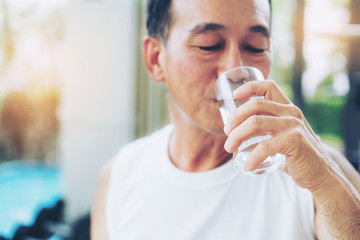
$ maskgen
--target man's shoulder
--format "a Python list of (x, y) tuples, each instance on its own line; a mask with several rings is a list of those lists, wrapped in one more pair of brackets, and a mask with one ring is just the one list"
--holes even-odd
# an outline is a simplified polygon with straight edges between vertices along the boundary
[[(173, 127), (172, 125), (166, 125), (166, 126), (156, 131), (149, 135), (135, 140), (121, 147), (119, 151), (111, 161), (111, 168), (123, 169), (125, 171), (129, 171), (134, 168), (136, 168), (140, 164), (143, 159), (148, 159), (151, 154), (158, 154), (160, 151), (168, 141), (168, 139), (172, 131)], [(149, 156), (144, 158), (144, 155)]]
[(160, 142), (166, 142), (167, 144), (167, 140), (174, 126), (170, 125), (166, 125), (166, 126), (156, 131), (155, 131), (151, 134), (137, 139), (129, 143), (128, 143), (122, 147), (121, 148), (115, 157), (116, 161), (126, 158), (131, 158), (136, 157), (142, 154), (143, 154), (146, 149), (153, 149), (154, 144), (155, 145), (160, 144)]

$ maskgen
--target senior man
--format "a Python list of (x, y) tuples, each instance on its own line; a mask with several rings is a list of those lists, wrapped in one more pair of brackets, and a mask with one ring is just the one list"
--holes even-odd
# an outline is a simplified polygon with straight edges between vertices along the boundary
[[(149, 34), (143, 41), (144, 61), (153, 81), (166, 83), (168, 91), (168, 101), (171, 124), (147, 137), (138, 140), (122, 148), (117, 156), (106, 164), (100, 176), (92, 214), (92, 239), (246, 239), (253, 240), (274, 239), (278, 240), (311, 239), (360, 239), (360, 218), (359, 175), (342, 155), (324, 146), (315, 135), (302, 113), (283, 93), (275, 82), (271, 80), (247, 83), (233, 93), (236, 99), (246, 99), (254, 95), (263, 97), (250, 100), (235, 110), (224, 128), (219, 112), (214, 90), (215, 81), (222, 72), (238, 66), (250, 66), (258, 68), (266, 78), (269, 74), (272, 62), (270, 35), (271, 3), (266, 0), (149, 0), (147, 24)], [(243, 141), (255, 135), (269, 135), (273, 137), (257, 145), (243, 168), (248, 171), (254, 170), (268, 156), (280, 153), (286, 156), (286, 161), (280, 170), (273, 173), (254, 177), (243, 175), (232, 167), (231, 155)]]

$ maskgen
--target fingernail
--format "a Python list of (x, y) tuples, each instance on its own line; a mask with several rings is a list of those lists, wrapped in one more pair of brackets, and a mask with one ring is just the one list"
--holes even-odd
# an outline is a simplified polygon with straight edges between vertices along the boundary
[(227, 152), (231, 152), (231, 145), (227, 140), (224, 145), (224, 147)]
[(243, 92), (243, 87), (241, 86), (239, 87), (233, 91), (233, 96), (234, 96)]
[(230, 128), (229, 130), (229, 125), (227, 122), (224, 126), (224, 132), (227, 136), (229, 134)]
[(246, 171), (247, 172), (252, 170), (250, 166), (249, 167), (249, 163), (248, 165), (246, 161), (243, 167), (243, 171)]

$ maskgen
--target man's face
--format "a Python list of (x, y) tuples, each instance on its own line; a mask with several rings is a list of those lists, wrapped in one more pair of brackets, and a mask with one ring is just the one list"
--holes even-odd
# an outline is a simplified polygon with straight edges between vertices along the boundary
[(177, 106), (177, 111), (181, 112), (180, 116), (186, 118), (186, 120), (209, 132), (216, 134), (223, 134), (223, 127), (214, 90), (215, 81), (221, 73), (231, 68), (239, 66), (252, 66), (258, 68), (266, 77), (270, 71), (271, 63), (270, 36), (270, 7), (267, 0), (173, 0), (171, 7), (172, 24), (170, 28), (166, 47), (163, 53), (163, 66), (165, 79), (169, 93), (170, 106)]

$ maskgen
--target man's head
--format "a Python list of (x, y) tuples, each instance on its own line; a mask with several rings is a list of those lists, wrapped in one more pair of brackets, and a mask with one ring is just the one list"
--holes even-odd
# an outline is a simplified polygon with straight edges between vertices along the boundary
[[(148, 32), (148, 35), (153, 37), (160, 38), (166, 43), (167, 39), (167, 35), (170, 27), (171, 26), (172, 16), (170, 10), (171, 0), (148, 0), (147, 7), (147, 20), (146, 24)], [(267, 0), (269, 1), (270, 8), (271, 10), (271, 0)]]
[(181, 120), (183, 124), (192, 125), (214, 134), (223, 134), (223, 126), (216, 101), (214, 87), (215, 81), (222, 72), (237, 66), (251, 66), (256, 67), (267, 77), (271, 66), (270, 27), (270, 7), (269, 0), (150, 0), (148, 8), (148, 23), (149, 34), (144, 41), (144, 62), (153, 80), (165, 83), (168, 89), (168, 96), (171, 115), (173, 120)]

